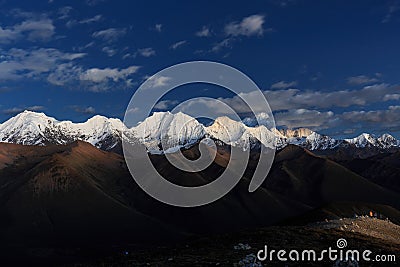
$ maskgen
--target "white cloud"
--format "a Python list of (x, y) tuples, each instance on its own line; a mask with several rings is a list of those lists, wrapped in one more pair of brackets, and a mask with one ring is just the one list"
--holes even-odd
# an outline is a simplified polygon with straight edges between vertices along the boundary
[(79, 78), (82, 81), (89, 81), (95, 83), (99, 83), (106, 82), (110, 80), (116, 82), (126, 78), (128, 76), (132, 74), (136, 73), (139, 68), (138, 66), (131, 66), (124, 69), (112, 68), (103, 68), (105, 69), (93, 68), (89, 69), (82, 73)]
[(85, 19), (79, 21), (80, 24), (88, 24), (100, 21), (103, 18), (101, 14), (97, 14), (99, 15), (96, 15), (93, 17)]
[(227, 38), (213, 45), (212, 49), (210, 50), (213, 52), (218, 52), (224, 48), (231, 48), (232, 46), (232, 42), (235, 40), (232, 38)]
[(101, 39), (108, 42), (113, 42), (117, 40), (126, 34), (126, 29), (124, 28), (110, 28), (103, 30), (94, 32), (92, 35), (93, 37)]
[(6, 60), (0, 61), (0, 80), (4, 80), (19, 79), (25, 77), (34, 77), (52, 72), (61, 64), (75, 60), (83, 57), (87, 54), (81, 53), (65, 53), (56, 49), (48, 48), (43, 48), (30, 50), (26, 50), (13, 48), (7, 51), (3, 51)]
[(28, 49), (28, 50), (13, 48), (7, 51), (0, 50), (2, 57), (2, 61), (0, 61), (0, 81), (4, 81), (24, 79), (35, 79), (46, 80), (51, 84), (61, 86), (76, 87), (92, 91), (105, 91), (111, 88), (117, 89), (123, 87), (129, 87), (134, 84), (130, 76), (138, 71), (139, 66), (130, 66), (126, 68), (106, 68), (102, 69), (98, 68), (84, 68), (79, 64), (78, 60), (85, 56), (85, 53), (66, 53), (53, 48)]
[(86, 114), (94, 114), (96, 113), (96, 109), (95, 108), (91, 106), (87, 107), (73, 106), (72, 105), (72, 109), (76, 112)]
[(123, 55), (122, 58), (123, 59), (134, 58), (135, 56), (135, 54), (127, 53)]
[(0, 43), (9, 43), (19, 38), (20, 37), (20, 33), (12, 29), (2, 28), (0, 25)]
[(0, 43), (11, 43), (11, 42), (26, 38), (27, 40), (35, 42), (38, 41), (46, 41), (50, 40), (53, 35), (55, 31), (55, 27), (51, 19), (44, 18), (33, 19), (28, 19), (16, 25), (4, 28), (0, 26)]
[(360, 128), (361, 125), (365, 130), (365, 128), (372, 129), (378, 129), (385, 132), (390, 131), (400, 131), (400, 120), (398, 119), (400, 116), (400, 106), (389, 106), (387, 110), (383, 110), (363, 111), (365, 110), (357, 111), (346, 112), (340, 115), (343, 124)]
[(331, 111), (323, 111), (304, 109), (295, 109), (282, 112), (278, 112), (274, 114), (275, 122), (277, 127), (280, 127), (292, 129), (304, 127), (316, 131), (326, 129), (334, 130), (335, 129), (342, 134), (351, 134), (355, 132), (355, 128), (379, 129), (381, 131), (400, 131), (400, 120), (397, 119), (400, 117), (400, 106), (391, 106), (387, 109), (382, 110), (364, 111), (365, 110), (346, 112), (336, 114)]
[(104, 17), (100, 14), (98, 14), (93, 17), (80, 20), (77, 20), (73, 19), (69, 20), (66, 24), (67, 27), (70, 28), (79, 24), (89, 24), (97, 22), (102, 20), (103, 18)]
[(400, 94), (386, 94), (385, 96), (384, 94), (383, 101), (399, 100), (400, 100)]
[(48, 40), (52, 37), (54, 33), (55, 27), (50, 19), (43, 19), (41, 20), (29, 20), (25, 21), (18, 25), (14, 26), (14, 30), (21, 33), (26, 33), (29, 41), (44, 41)]
[(70, 17), (70, 12), (74, 9), (70, 6), (66, 6), (59, 8), (57, 13), (61, 16), (57, 19), (66, 19)]
[(178, 103), (178, 101), (174, 100), (165, 100), (158, 102), (154, 107), (155, 109), (160, 110), (166, 110), (170, 109), (170, 108)]
[[(322, 111), (306, 109), (295, 109), (282, 112), (278, 112), (274, 114), (275, 123), (277, 127), (293, 129), (302, 127), (317, 131), (325, 129), (330, 129), (330, 131), (336, 131), (336, 134), (353, 134), (358, 129), (371, 129), (373, 132), (377, 130), (383, 132), (393, 131), (397, 132), (400, 131), (400, 120), (397, 119), (400, 117), (400, 106), (389, 106), (388, 109), (368, 111), (363, 110), (346, 112), (336, 114), (331, 111)], [(254, 119), (245, 118), (244, 122), (254, 123)]]
[(132, 107), (134, 108), (129, 108), (126, 112), (127, 114), (131, 114), (135, 113), (139, 111), (139, 108), (137, 107)]
[(162, 24), (156, 24), (154, 27), (157, 32), (161, 32), (162, 30)]
[(14, 17), (20, 19), (26, 19), (43, 18), (48, 17), (48, 14), (44, 13), (39, 13), (24, 11), (18, 8), (14, 8), (9, 11), (9, 14)]
[(142, 48), (137, 50), (137, 53), (142, 56), (145, 57), (150, 57), (155, 55), (156, 53), (154, 49), (150, 47), (146, 48)]
[(116, 49), (108, 47), (108, 46), (104, 47), (102, 49), (103, 52), (107, 54), (107, 55), (111, 57), (115, 55), (118, 51)]
[(251, 117), (247, 117), (242, 120), (245, 125), (253, 127), (259, 125), (269, 126), (271, 123), (271, 119), (269, 115), (265, 112), (263, 112), (256, 114), (257, 115)]
[(388, 110), (358, 111), (345, 112), (341, 115), (343, 119), (353, 123), (358, 123), (363, 122), (374, 123), (379, 124), (379, 123), (392, 125), (396, 125), (400, 126), (400, 122), (398, 118), (400, 117), (400, 106), (389, 106)]
[[(350, 129), (354, 132), (354, 128), (364, 128), (377, 129), (380, 131), (400, 131), (400, 105), (391, 106), (386, 110), (355, 111), (336, 113), (329, 109), (338, 107), (343, 108), (352, 107), (357, 108), (387, 101), (400, 99), (400, 87), (386, 84), (376, 84), (378, 85), (366, 86), (358, 90), (342, 90), (330, 92), (316, 91), (301, 91), (297, 89), (288, 89), (263, 91), (274, 113), (275, 122), (278, 127), (293, 128), (306, 127), (316, 131), (327, 129), (331, 131), (335, 130), (341, 134)], [(205, 116), (221, 116), (225, 115), (229, 116), (232, 113), (226, 108), (224, 104), (233, 109), (237, 113), (246, 116), (251, 113), (247, 106), (238, 96), (246, 97), (252, 104), (255, 114), (266, 123), (268, 122), (265, 116), (265, 110), (261, 109), (262, 105), (258, 104), (260, 100), (259, 95), (254, 92), (251, 92), (230, 98), (222, 98), (216, 99), (222, 102), (200, 98), (198, 99), (192, 99), (180, 105), (180, 110), (188, 114), (201, 114)], [(168, 109), (172, 104), (167, 101), (160, 103), (158, 107), (164, 109)], [(243, 120), (245, 123), (254, 124), (254, 115)]]
[(263, 35), (264, 32), (263, 25), (265, 21), (265, 16), (261, 15), (251, 15), (251, 16), (243, 18), (240, 22), (232, 22), (226, 25), (225, 28), (225, 34), (229, 36), (250, 36), (259, 35), (257, 36)]
[(354, 85), (358, 85), (369, 84), (377, 82), (378, 80), (377, 78), (369, 77), (364, 75), (360, 75), (358, 76), (348, 77), (347, 80), (348, 84)]
[(393, 1), (389, 6), (387, 13), (384, 18), (383, 18), (381, 22), (384, 23), (388, 23), (392, 18), (394, 13), (398, 12), (400, 9), (400, 4), (397, 2)]
[(162, 76), (153, 76), (149, 77), (146, 77), (147, 81), (147, 86), (145, 89), (155, 88), (164, 86), (168, 85), (168, 83), (171, 79), (170, 77)]
[(66, 86), (72, 88), (78, 87), (84, 90), (95, 92), (104, 92), (112, 89), (116, 90), (117, 89), (130, 87), (135, 84), (132, 80), (131, 75), (135, 74), (140, 67), (138, 66), (132, 66), (125, 68), (92, 68), (86, 69), (72, 62), (68, 62), (60, 65), (48, 75), (47, 80), (50, 83), (59, 86)]
[[(234, 42), (241, 38), (238, 37), (244, 36), (248, 37), (255, 36), (260, 36), (264, 34), (264, 32), (269, 32), (274, 30), (272, 28), (264, 29), (263, 27), (265, 20), (265, 16), (261, 15), (253, 15), (244, 18), (240, 21), (237, 21), (229, 23), (225, 26), (224, 30), (226, 38), (216, 43), (212, 46), (211, 51), (216, 53), (226, 48), (232, 48)], [(229, 56), (229, 53), (224, 56), (225, 57)], [(201, 35), (201, 31), (197, 33)]]
[(74, 26), (75, 26), (79, 23), (75, 20), (71, 20), (67, 21), (65, 25), (67, 26), (65, 27), (72, 28)]
[(101, 3), (107, 1), (105, 0), (87, 0), (85, 1), (87, 5), (91, 6), (95, 6)]
[(6, 114), (7, 115), (15, 115), (20, 113), (24, 111), (24, 110), (37, 111), (41, 111), (45, 110), (45, 108), (44, 106), (34, 105), (36, 106), (22, 107), (15, 107), (3, 110), (2, 109), (2, 113)]
[(183, 41), (179, 41), (171, 45), (170, 48), (174, 50), (182, 46), (188, 42), (185, 40), (181, 40)]
[(73, 64), (72, 62), (68, 62), (68, 63), (59, 64), (57, 68), (48, 75), (47, 80), (51, 84), (59, 86), (63, 86), (67, 84), (76, 80), (82, 72), (82, 68)]
[(233, 119), (238, 117), (237, 116), (228, 105), (225, 105), (224, 102), (219, 99), (207, 98), (199, 97), (201, 98), (195, 98), (189, 99), (179, 104), (174, 112), (180, 111), (191, 116), (196, 117), (200, 115), (205, 118), (214, 119), (221, 116), (227, 116)]
[[(387, 84), (375, 84), (377, 85), (366, 86), (358, 90), (342, 90), (329, 92), (317, 91), (302, 91), (298, 89), (266, 90), (264, 93), (273, 111), (278, 111), (294, 109), (305, 109), (324, 108), (322, 109), (336, 107), (365, 106), (374, 103), (391, 100), (387, 95), (396, 94), (400, 92), (400, 86), (391, 86)], [(243, 113), (251, 112), (238, 95), (231, 98), (222, 98), (220, 99), (238, 112)], [(264, 101), (258, 98), (258, 94), (255, 92), (249, 92), (251, 93), (242, 94), (252, 101), (256, 113), (263, 112), (263, 110), (257, 110), (257, 107), (262, 105), (256, 105), (257, 101)]]
[(271, 89), (285, 89), (291, 87), (293, 87), (297, 85), (297, 82), (296, 81), (288, 82), (284, 81), (280, 81), (271, 85)]
[(279, 127), (289, 128), (290, 129), (303, 127), (308, 128), (315, 130), (325, 129), (331, 127), (336, 123), (338, 119), (332, 111), (322, 112), (317, 110), (299, 109), (294, 109), (287, 111), (283, 112), (279, 112), (274, 115), (276, 126)]
[(196, 31), (196, 36), (201, 37), (207, 37), (211, 36), (211, 32), (209, 28), (205, 26), (203, 26), (202, 29), (197, 32)]

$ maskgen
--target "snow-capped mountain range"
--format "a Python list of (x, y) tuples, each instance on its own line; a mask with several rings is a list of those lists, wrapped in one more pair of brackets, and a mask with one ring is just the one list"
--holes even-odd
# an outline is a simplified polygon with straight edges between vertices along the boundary
[(127, 138), (135, 142), (140, 142), (146, 146), (149, 152), (154, 153), (173, 152), (180, 148), (192, 145), (205, 137), (209, 137), (229, 145), (240, 147), (247, 149), (261, 144), (267, 147), (273, 147), (275, 142), (278, 149), (290, 144), (294, 144), (312, 150), (325, 150), (343, 146), (347, 147), (388, 149), (394, 147), (400, 147), (400, 141), (388, 134), (377, 137), (373, 135), (364, 133), (352, 139), (337, 140), (304, 128), (293, 130), (286, 130), (268, 129), (264, 126), (249, 127), (241, 122), (232, 120), (227, 117), (219, 117), (209, 126), (205, 126), (193, 118), (183, 113), (156, 112), (135, 127), (127, 128), (121, 120), (97, 115), (82, 123), (74, 123), (70, 121), (59, 121), (42, 113), (24, 111), (0, 125), (0, 142), (4, 142), (29, 145), (66, 144), (78, 140), (85, 141), (101, 149), (108, 151), (120, 146), (122, 138)]

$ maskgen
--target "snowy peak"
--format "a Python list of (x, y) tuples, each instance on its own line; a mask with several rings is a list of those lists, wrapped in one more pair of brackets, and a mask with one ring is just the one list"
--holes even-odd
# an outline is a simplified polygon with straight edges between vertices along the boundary
[(328, 136), (319, 134), (315, 132), (312, 132), (311, 134), (306, 137), (306, 143), (309, 149), (312, 150), (321, 150), (332, 149), (340, 145), (343, 142), (334, 139)]
[[(73, 123), (69, 121), (62, 121), (60, 122), (53, 118), (47, 116), (43, 113), (39, 113), (28, 111), (24, 111), (0, 125), (0, 142), (14, 143), (28, 145), (66, 144), (78, 140), (88, 142), (99, 148), (110, 150), (119, 140), (119, 136), (125, 126), (119, 119), (110, 119), (100, 116), (96, 116), (83, 123)], [(104, 143), (105, 140), (109, 140), (107, 144)]]
[(328, 136), (317, 133), (309, 129), (305, 128), (300, 128), (296, 129), (287, 129), (283, 130), (283, 129), (274, 131), (279, 139), (278, 144), (278, 148), (282, 148), (289, 144), (294, 144), (306, 148), (310, 150), (319, 150), (332, 149), (340, 145), (342, 142), (334, 139)]
[(392, 136), (388, 134), (383, 134), (382, 136), (378, 137), (375, 136), (370, 134), (364, 133), (362, 133), (362, 134), (354, 138), (349, 139), (345, 139), (345, 141), (353, 145), (358, 148), (362, 148), (375, 147), (383, 149), (400, 146), (400, 144), (399, 140), (397, 140)]
[(24, 111), (0, 125), (1, 125), (1, 129), (5, 129), (8, 127), (14, 127), (14, 128), (18, 127), (34, 126), (36, 127), (49, 125), (58, 121), (54, 120), (56, 119), (47, 116), (43, 113), (39, 113), (28, 111)]
[(155, 112), (153, 115), (147, 118), (137, 126), (130, 129), (129, 131), (146, 146), (149, 151), (157, 153), (165, 150), (183, 147), (194, 143), (204, 137), (205, 133), (204, 126), (195, 119), (181, 112), (174, 114), (167, 112)]
[(400, 146), (400, 140), (395, 139), (394, 137), (389, 134), (383, 134), (377, 139), (380, 145), (386, 147), (391, 147)]
[(180, 148), (189, 146), (199, 141), (205, 137), (209, 137), (229, 145), (248, 149), (256, 148), (262, 145), (272, 148), (282, 148), (291, 143), (311, 150), (325, 150), (340, 147), (373, 148), (386, 149), (394, 147), (400, 147), (400, 141), (388, 134), (377, 137), (373, 135), (364, 133), (352, 139), (337, 140), (305, 128), (283, 130), (269, 129), (263, 125), (251, 127), (240, 121), (233, 120), (225, 116), (216, 118), (212, 125), (206, 127), (194, 118), (181, 112), (174, 114), (170, 112), (156, 112), (135, 127), (128, 129), (121, 120), (97, 115), (81, 123), (74, 123), (70, 121), (59, 121), (42, 113), (24, 111), (0, 125), (0, 142), (5, 142), (30, 145), (66, 144), (78, 140), (84, 141), (104, 150), (112, 150), (120, 147), (123, 138), (144, 144), (151, 153), (173, 152)]
[(256, 146), (258, 141), (262, 144), (267, 147), (274, 148), (276, 147), (276, 136), (269, 130), (265, 126), (249, 127), (244, 124), (244, 123), (230, 119), (229, 117), (224, 116), (216, 119), (212, 125), (206, 128), (206, 131), (209, 136), (215, 139), (217, 139), (227, 144), (234, 146), (239, 146), (245, 149), (252, 148)]
[(353, 144), (357, 147), (366, 147), (375, 146), (377, 141), (375, 137), (371, 135), (366, 133), (362, 133), (362, 134), (354, 138), (349, 139), (345, 139), (348, 143)]
[(313, 131), (307, 128), (299, 128), (297, 129), (293, 129), (295, 130), (289, 129), (283, 129), (279, 130), (282, 135), (288, 138), (299, 137), (299, 138), (306, 137), (307, 137), (314, 133)]
[(246, 131), (246, 126), (241, 122), (230, 119), (229, 117), (224, 116), (222, 117), (216, 118), (212, 125), (206, 128), (208, 134), (212, 137), (222, 141), (227, 144), (232, 144), (238, 141), (242, 138)]
[(168, 112), (155, 112), (153, 115), (147, 118), (141, 123), (137, 126), (132, 128), (138, 135), (138, 137), (146, 139), (160, 139), (168, 136), (172, 138), (174, 136), (179, 136), (179, 138), (183, 138), (191, 136), (204, 135), (204, 127), (195, 119), (185, 114), (180, 112), (175, 114)]
[(3, 142), (16, 143), (28, 145), (43, 145), (51, 142), (45, 137), (48, 133), (49, 129), (53, 129), (57, 122), (54, 118), (48, 117), (43, 113), (39, 113), (28, 111), (24, 111), (0, 125), (0, 141)]

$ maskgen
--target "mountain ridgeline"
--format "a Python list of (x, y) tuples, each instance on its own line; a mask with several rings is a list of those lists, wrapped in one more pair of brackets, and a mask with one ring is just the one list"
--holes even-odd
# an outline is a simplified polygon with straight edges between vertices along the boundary
[[(127, 128), (121, 120), (97, 115), (82, 123), (74, 123), (70, 121), (60, 121), (40, 113), (26, 111), (19, 114), (0, 125), (0, 142), (31, 145), (68, 144), (78, 140), (87, 142), (102, 150), (122, 153), (121, 143), (123, 139), (143, 143), (151, 154), (169, 153), (181, 148), (186, 148), (196, 143), (205, 137), (209, 137), (229, 145), (246, 149), (259, 147), (260, 145), (281, 149), (290, 144), (296, 145), (314, 151), (339, 151), (351, 149), (356, 151), (363, 150), (368, 150), (367, 156), (375, 152), (388, 150), (392, 151), (400, 148), (400, 141), (387, 133), (377, 137), (373, 135), (364, 133), (354, 138), (338, 140), (304, 128), (293, 130), (285, 130), (269, 129), (262, 125), (260, 126), (250, 127), (241, 122), (232, 120), (227, 117), (220, 117), (215, 120), (212, 125), (206, 127), (195, 119), (183, 113), (156, 112), (135, 127)], [(363, 153), (352, 152), (361, 157)]]

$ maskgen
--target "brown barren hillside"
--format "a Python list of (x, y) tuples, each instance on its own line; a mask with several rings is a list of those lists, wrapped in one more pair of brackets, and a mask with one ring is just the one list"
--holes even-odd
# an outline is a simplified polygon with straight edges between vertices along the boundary
[[(211, 234), (234, 232), (243, 229), (255, 229), (284, 222), (308, 223), (323, 218), (337, 218), (350, 214), (355, 210), (365, 211), (372, 208), (381, 214), (399, 221), (397, 208), (399, 195), (368, 180), (337, 163), (295, 146), (290, 146), (278, 152), (270, 173), (262, 186), (253, 193), (247, 192), (252, 172), (257, 163), (258, 152), (251, 153), (248, 168), (243, 178), (231, 192), (216, 202), (203, 206), (190, 209), (170, 206), (153, 199), (140, 189), (129, 173), (123, 157), (117, 154), (100, 150), (89, 144), (79, 141), (65, 146), (29, 146), (0, 144), (1, 165), (0, 172), (0, 235), (3, 253), (14, 258), (17, 250), (21, 259), (40, 260), (37, 254), (30, 252), (32, 248), (70, 248), (89, 247), (98, 251), (111, 246), (142, 245), (159, 244), (181, 240), (190, 236), (207, 236)], [(223, 173), (230, 157), (230, 147), (218, 147), (215, 161), (203, 171), (191, 173), (178, 170), (170, 164), (164, 155), (149, 155), (157, 171), (172, 182), (189, 186), (208, 183)], [(196, 159), (199, 155), (198, 147), (194, 146), (182, 152), (188, 159)], [(47, 257), (56, 261), (62, 258), (57, 252), (51, 252)], [(77, 257), (81, 252), (70, 252)]]

